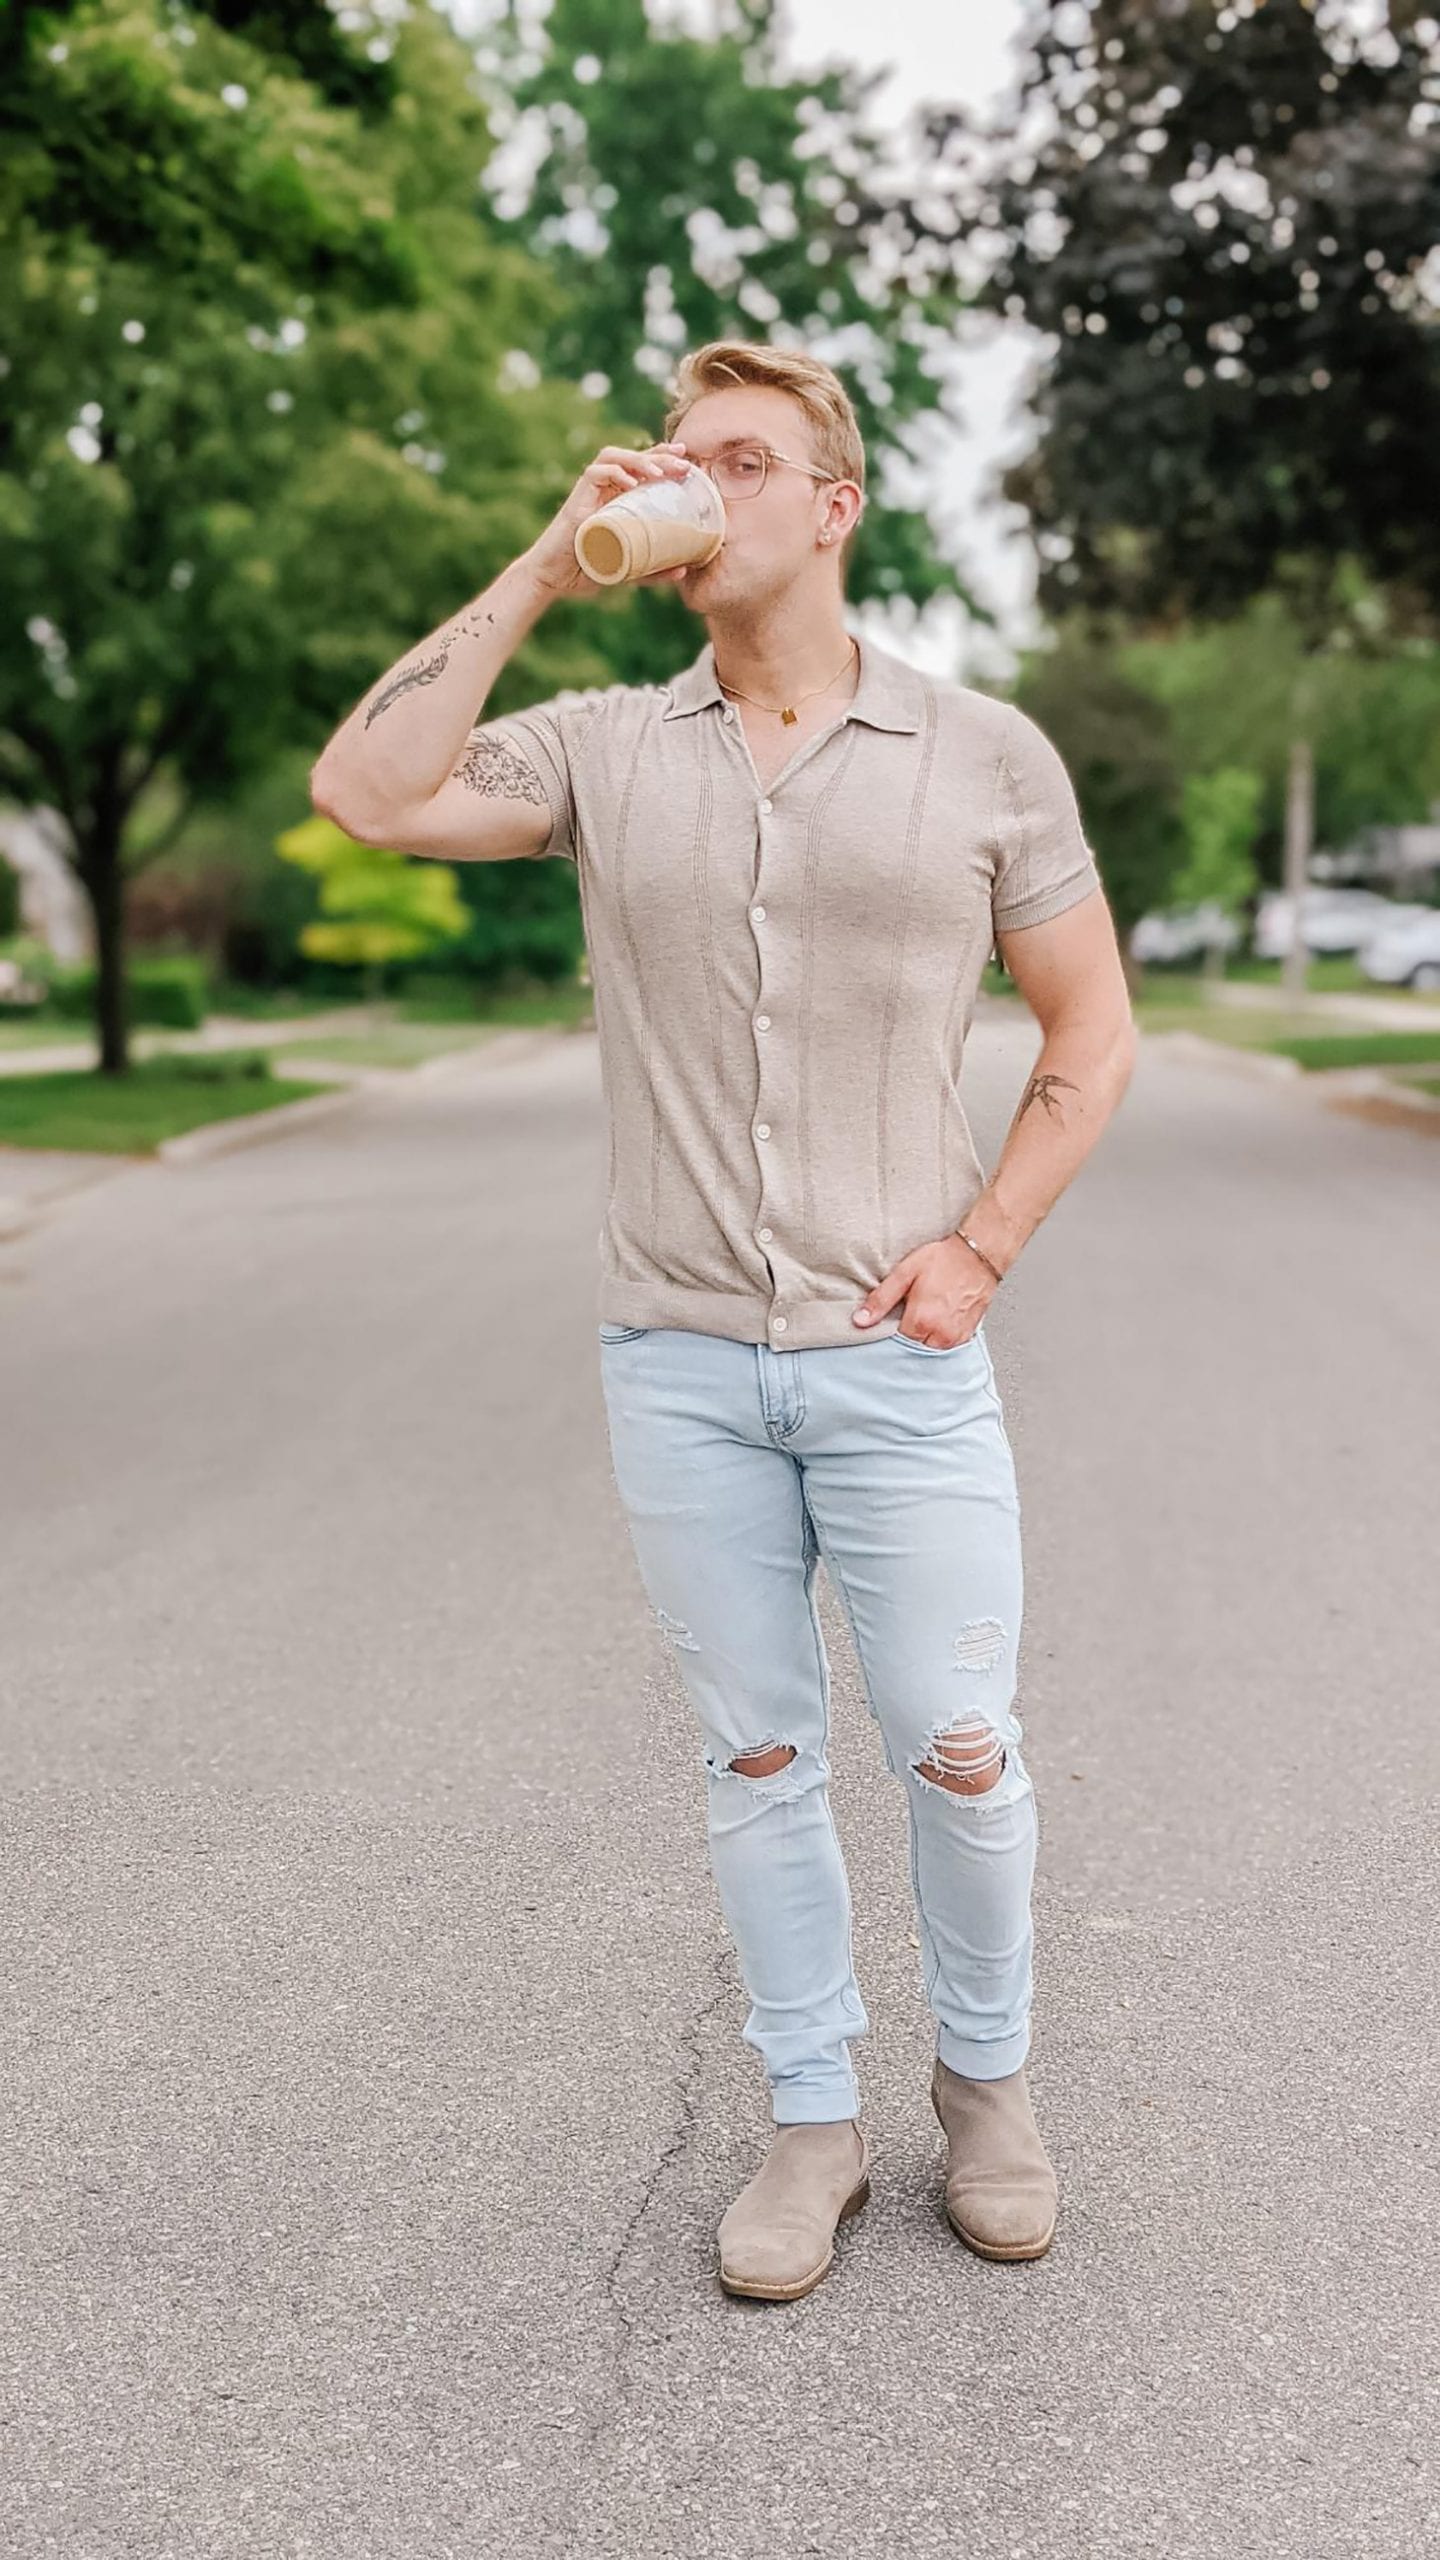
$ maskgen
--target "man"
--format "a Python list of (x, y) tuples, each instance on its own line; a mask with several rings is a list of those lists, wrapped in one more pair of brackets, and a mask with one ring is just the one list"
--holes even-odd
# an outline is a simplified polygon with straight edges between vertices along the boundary
[[(864, 504), (864, 455), (854, 410), (836, 374), (806, 354), (727, 340), (683, 360), (663, 441), (645, 452), (605, 446), (538, 541), (358, 704), (314, 767), (313, 801), (359, 839), (450, 860), (560, 855), (577, 862), (610, 1127), (597, 1325), (611, 1452), (643, 1582), (700, 1724), (712, 1869), (752, 2004), (743, 2031), (765, 2068), (775, 2127), (765, 2160), (719, 2223), (719, 2279), (728, 2291), (783, 2301), (808, 2293), (832, 2264), (836, 2226), (866, 2201), (871, 2163), (848, 2046), (869, 2024), (852, 1968), (849, 1889), (828, 1801), (829, 1674), (813, 1592), (821, 1556), (846, 1611), (889, 1770), (905, 1785), (926, 1995), (938, 2024), (930, 2095), (947, 2140), (946, 2211), (959, 2236), (986, 2258), (1035, 2258), (1051, 2243), (1057, 2188), (1027, 2093), (1036, 1809), (1013, 1704), (1022, 1603), (1019, 1502), (983, 1320), (1004, 1275), (1096, 1141), (1130, 1078), (1135, 1034), (1111, 918), (1060, 757), (1021, 712), (959, 684), (931, 681), (844, 624), (843, 556)], [(553, 600), (598, 593), (573, 556), (574, 529), (609, 497), (686, 469), (708, 467), (726, 500), (726, 540), (709, 563), (668, 573), (708, 628), (705, 649), (673, 683), (576, 689), (502, 719), (478, 719), (501, 667)], [(995, 946), (1040, 1023), (1044, 1040), (991, 1179), (984, 1180), (958, 1094), (961, 1054), (985, 961)]]

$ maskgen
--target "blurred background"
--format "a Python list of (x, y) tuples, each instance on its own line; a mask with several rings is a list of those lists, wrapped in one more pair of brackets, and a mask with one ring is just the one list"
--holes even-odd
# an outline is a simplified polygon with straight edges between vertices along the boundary
[[(590, 991), (571, 865), (439, 866), (356, 846), (310, 808), (305, 776), (320, 743), (379, 672), (532, 540), (598, 444), (654, 439), (679, 351), (729, 333), (809, 345), (840, 368), (860, 409), (875, 490), (849, 580), (852, 619), (922, 665), (1021, 701), (1068, 759), (1149, 1030), (1282, 1051), (1315, 1075), (1368, 1073), (1424, 1109), (1440, 1097), (1440, 530), (1433, 480), (1440, 435), (1440, 26), (1421, 8), (1294, 0), (1068, 0), (878, 11), (855, 0), (472, 0), (14, 3), (0, 63), (0, 521), (7, 606), (0, 643), (0, 1144), (129, 1150), (370, 1068), (406, 1066), (500, 1021), (587, 1021)], [(668, 676), (704, 636), (676, 596), (626, 593), (548, 614), (492, 697), (497, 712), (569, 685)]]
[[(538, 0), (326, 6), (323, 0), (12, 0), (0, 10), (0, 2076), (5, 2560), (957, 2560), (1436, 2560), (1436, 1578), (1440, 1077), (1440, 25), (1422, 10), (1313, 0)], [(602, 1090), (572, 864), (440, 864), (354, 844), (310, 807), (310, 762), (356, 699), (535, 538), (600, 444), (653, 440), (682, 348), (730, 332), (812, 345), (843, 372), (868, 437), (872, 496), (849, 578), (852, 621), (928, 669), (1018, 700), (1064, 753), (1121, 933), (1143, 1040), (1123, 1109), (1000, 1293), (993, 1334), (1027, 1522), (1022, 1710), (1041, 1802), (1036, 2107), (1061, 2178), (1060, 2245), (1034, 2270), (984, 2266), (945, 2223), (904, 1788), (889, 1788), (839, 1595), (820, 1580), (836, 1707), (835, 1795), (873, 2040), (859, 2055), (883, 2173), (831, 2279), (776, 2328), (713, 2291), (714, 2220), (755, 2164), (765, 2111), (731, 1946), (704, 1874), (705, 1807), (671, 1643), (650, 1620), (612, 1478), (595, 1357), (593, 1235), (606, 1190)], [(492, 697), (499, 712), (567, 686), (672, 676), (704, 634), (672, 590), (549, 610)], [(964, 1065), (980, 1161), (993, 1166), (1040, 1034), (992, 957)]]

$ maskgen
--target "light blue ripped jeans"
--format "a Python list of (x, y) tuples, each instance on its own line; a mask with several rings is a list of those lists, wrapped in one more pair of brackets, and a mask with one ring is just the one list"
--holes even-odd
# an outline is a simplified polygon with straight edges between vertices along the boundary
[[(979, 2080), (1011, 2074), (1028, 2056), (1036, 1813), (1013, 1703), (1023, 1598), (1018, 1490), (985, 1330), (949, 1350), (895, 1332), (853, 1345), (784, 1351), (684, 1329), (600, 1323), (600, 1366), (613, 1466), (646, 1594), (700, 1721), (712, 1871), (752, 2005), (742, 2035), (763, 2061), (776, 2123), (831, 2120), (860, 2113), (849, 2041), (870, 2028), (853, 1969), (850, 1892), (828, 1797), (830, 1675), (814, 1593), (820, 1559), (844, 1608), (889, 1770), (905, 1785), (925, 1995), (937, 2022), (936, 2051), (953, 2070)], [(743, 1774), (730, 1764), (769, 1758), (775, 1774)], [(951, 1775), (964, 1792), (921, 1773), (921, 1763)]]

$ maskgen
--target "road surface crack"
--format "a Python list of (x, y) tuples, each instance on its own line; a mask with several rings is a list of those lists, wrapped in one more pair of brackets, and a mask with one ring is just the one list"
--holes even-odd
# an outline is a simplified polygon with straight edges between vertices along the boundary
[(606, 2406), (596, 2419), (595, 2436), (610, 2423), (616, 2396), (627, 2398), (631, 2387), (630, 2362), (640, 2333), (624, 2292), (624, 2265), (664, 2180), (689, 2146), (695, 2130), (705, 2030), (720, 2004), (733, 1994), (732, 1950), (722, 1945), (710, 1962), (716, 1979), (713, 1990), (693, 2014), (680, 2039), (680, 2059), (676, 2091), (677, 2119), (652, 2167), (604, 2271), (603, 2293), (619, 2328), (619, 2349), (611, 2375), (607, 2379)]

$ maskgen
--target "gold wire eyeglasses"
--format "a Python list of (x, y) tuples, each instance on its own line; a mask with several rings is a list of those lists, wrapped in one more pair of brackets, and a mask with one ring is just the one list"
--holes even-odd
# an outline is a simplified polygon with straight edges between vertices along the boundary
[(687, 458), (700, 466), (716, 483), (726, 501), (756, 497), (765, 486), (769, 466), (774, 463), (799, 470), (823, 483), (831, 482), (836, 478), (762, 443), (747, 442), (729, 445), (720, 449), (709, 459), (686, 448)]

